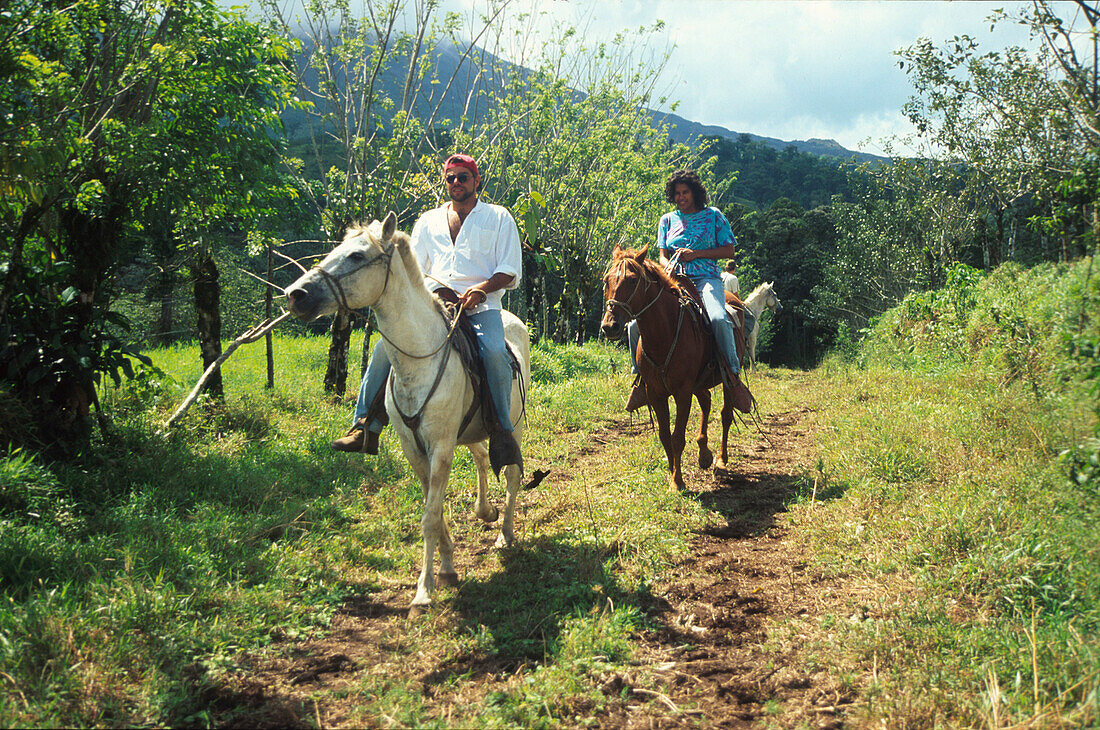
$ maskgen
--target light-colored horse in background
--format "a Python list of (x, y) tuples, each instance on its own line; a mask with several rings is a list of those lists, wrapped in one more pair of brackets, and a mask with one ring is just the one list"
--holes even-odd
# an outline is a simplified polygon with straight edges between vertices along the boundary
[[(446, 490), (456, 445), (466, 445), (474, 459), (479, 483), (475, 515), (487, 523), (495, 522), (500, 513), (487, 499), (489, 457), (483, 420), (478, 413), (462, 428), (475, 396), (472, 384), (449, 340), (453, 328), (442, 302), (428, 291), (407, 234), (396, 230), (396, 216), (391, 211), (384, 221), (350, 229), (342, 242), (315, 268), (301, 277), (286, 290), (291, 312), (304, 322), (335, 311), (371, 307), (393, 368), (386, 392), (386, 408), (405, 455), (421, 483), (425, 502), (422, 519), (423, 561), (409, 616), (417, 615), (429, 606), (436, 581), (441, 585), (457, 585), (458, 577), (453, 564), (453, 541), (443, 513)], [(521, 443), (523, 396), (530, 384), (530, 342), (525, 324), (505, 310), (502, 314), (506, 340), (519, 361), (520, 379), (513, 380), (511, 414), (516, 442)], [(515, 502), (522, 474), (519, 465), (504, 466), (507, 494), (504, 517), (496, 544), (498, 548), (512, 545)], [(412, 428), (401, 415), (419, 415), (419, 424)], [(439, 576), (432, 576), (436, 547), (440, 555)]]
[(743, 301), (746, 309), (753, 316), (753, 325), (747, 334), (746, 340), (748, 360), (746, 367), (754, 369), (756, 362), (756, 357), (755, 353), (761, 315), (764, 309), (771, 309), (775, 315), (782, 310), (782, 305), (774, 289), (773, 282), (768, 282), (759, 285)]

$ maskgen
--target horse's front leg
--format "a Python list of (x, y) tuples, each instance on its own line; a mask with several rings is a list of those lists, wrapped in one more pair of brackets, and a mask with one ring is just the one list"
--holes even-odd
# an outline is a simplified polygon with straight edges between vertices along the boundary
[(432, 449), (428, 457), (429, 473), (426, 498), (421, 522), (423, 541), (422, 565), (416, 592), (409, 611), (410, 617), (415, 617), (430, 605), (435, 582), (433, 571), (435, 552), (438, 546), (440, 553), (440, 583), (457, 583), (457, 577), (453, 565), (453, 541), (445, 523), (443, 514), (446, 490), (453, 459), (453, 443), (445, 448), (437, 447)]
[[(675, 489), (678, 470), (679, 453), (674, 453), (672, 433), (670, 427), (668, 395), (654, 398), (650, 396), (649, 403), (653, 410), (658, 429), (658, 434), (666, 455), (670, 472), (670, 485)], [(679, 480), (682, 484), (682, 476)]]
[[(494, 546), (499, 549), (510, 547), (514, 544), (514, 518), (516, 501), (523, 474), (521, 468), (517, 465), (507, 465), (504, 470), (507, 494), (501, 530)], [(521, 422), (515, 426), (513, 434), (517, 444), (522, 444), (523, 426)]]
[(708, 430), (709, 418), (712, 402), (710, 390), (704, 388), (696, 392), (695, 396), (699, 403), (701, 411), (700, 430), (697, 441), (699, 450), (698, 457), (698, 462), (700, 469), (707, 469), (713, 464), (713, 455), (708, 446)]
[(728, 449), (729, 431), (734, 418), (734, 399), (732, 388), (727, 385), (723, 384), (723, 401), (721, 413), (722, 429), (722, 434), (720, 451), (716, 466), (719, 468), (725, 468), (729, 462)]
[(475, 516), (486, 523), (493, 523), (499, 518), (499, 509), (488, 500), (487, 494), (489, 466), (490, 462), (488, 454), (487, 442), (483, 441), (466, 445), (475, 462), (478, 483), (477, 498), (475, 509)]
[(691, 391), (678, 393), (674, 395), (676, 406), (676, 415), (671, 437), (672, 447), (675, 454), (675, 469), (672, 473), (672, 487), (677, 490), (684, 490), (684, 483), (682, 473), (682, 456), (686, 441), (686, 427), (689, 416), (692, 397)]
[(510, 547), (515, 543), (514, 530), (514, 517), (516, 500), (522, 477), (522, 473), (519, 465), (511, 464), (506, 466), (504, 470), (507, 493), (504, 514), (500, 532), (495, 543), (496, 549), (502, 549)]

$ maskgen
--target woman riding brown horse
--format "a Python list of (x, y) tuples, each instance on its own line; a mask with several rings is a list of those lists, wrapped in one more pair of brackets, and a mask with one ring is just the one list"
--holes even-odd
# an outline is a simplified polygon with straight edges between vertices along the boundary
[[(684, 488), (681, 461), (692, 395), (698, 400), (701, 410), (701, 425), (698, 439), (700, 468), (709, 468), (714, 460), (706, 442), (711, 403), (711, 388), (722, 382), (724, 390), (722, 414), (722, 441), (717, 466), (724, 467), (728, 459), (728, 431), (732, 422), (735, 401), (746, 410), (751, 397), (735, 376), (723, 382), (714, 351), (714, 340), (690, 301), (689, 282), (680, 284), (654, 262), (647, 259), (647, 249), (629, 250), (616, 246), (604, 282), (607, 305), (601, 324), (602, 331), (608, 339), (620, 338), (627, 322), (635, 319), (641, 334), (634, 354), (649, 404), (656, 416), (659, 436), (668, 458), (671, 485), (675, 490)], [(670, 431), (669, 395), (676, 401), (676, 421)], [(737, 344), (743, 348), (743, 339)]]

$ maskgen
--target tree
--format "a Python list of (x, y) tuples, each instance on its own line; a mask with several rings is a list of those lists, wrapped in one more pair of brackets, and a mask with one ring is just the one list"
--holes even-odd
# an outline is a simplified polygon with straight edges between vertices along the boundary
[[(477, 59), (485, 77), (486, 112), (467, 121), (454, 133), (456, 145), (477, 155), (486, 174), (485, 197), (514, 209), (525, 244), (524, 291), (508, 294), (507, 307), (536, 324), (536, 336), (575, 342), (596, 335), (603, 306), (600, 280), (615, 244), (636, 245), (655, 243), (656, 223), (664, 206), (664, 181), (676, 166), (694, 165), (698, 158), (685, 146), (670, 144), (666, 129), (654, 129), (645, 109), (652, 101), (664, 61), (652, 61), (644, 51), (647, 36), (661, 25), (631, 34), (623, 33), (611, 42), (587, 48), (571, 27), (558, 27), (556, 42), (530, 45), (531, 34), (520, 24), (511, 36), (499, 35)], [(709, 162), (696, 165), (707, 176)], [(513, 59), (513, 63), (500, 63), (501, 55)], [(519, 49), (507, 45), (516, 39)]]
[(70, 440), (78, 447), (87, 436), (86, 419), (100, 376), (129, 373), (135, 351), (122, 341), (126, 320), (111, 311), (113, 276), (118, 264), (133, 255), (141, 228), (156, 205), (178, 223), (175, 230), (198, 229), (227, 212), (246, 213), (257, 206), (248, 196), (247, 171), (262, 152), (271, 150), (278, 109), (290, 102), (285, 44), (210, 1), (108, 4), (80, 1), (63, 5), (17, 2), (12, 11), (0, 15), (0, 34), (7, 39), (0, 63), (12, 71), (13, 83), (0, 94), (0, 159), (5, 160), (1, 179), (8, 193), (0, 204), (0, 233), (8, 265), (0, 296), (0, 325), (5, 346), (0, 355), (3, 377), (39, 416), (38, 439), (50, 443)]
[(1059, 204), (1061, 180), (1082, 166), (1100, 141), (1100, 102), (1095, 85), (1098, 59), (1097, 10), (1095, 5), (1078, 0), (1074, 4), (1089, 26), (1085, 33), (1066, 25), (1050, 2), (1036, 2), (1016, 16), (997, 11), (990, 23), (1015, 22), (1025, 25), (1042, 45), (1034, 53), (1018, 47), (982, 53), (973, 37), (957, 36), (938, 48), (925, 38), (899, 53), (901, 66), (911, 78), (917, 93), (905, 107), (926, 157), (963, 165), (975, 171), (972, 181), (986, 191), (998, 229), (1009, 231), (1012, 240), (1005, 253), (1015, 259), (1067, 259), (1084, 251), (1069, 229), (1050, 236), (1052, 229), (1038, 228), (1034, 237), (1017, 242), (1014, 234), (1018, 226), (1049, 216)]
[[(449, 48), (437, 46), (440, 38), (457, 24), (457, 16), (447, 16), (442, 27), (432, 25), (439, 0), (366, 0), (359, 15), (339, 0), (322, 0), (304, 5), (299, 30), (304, 36), (298, 70), (299, 93), (313, 103), (311, 110), (298, 120), (296, 134), (307, 137), (303, 163), (294, 169), (314, 213), (321, 239), (339, 241), (352, 222), (382, 217), (389, 210), (396, 211), (406, 228), (434, 197), (439, 151), (434, 133), (452, 85), (465, 63), (470, 49), (463, 53), (449, 79), (437, 78), (433, 59)], [(342, 395), (346, 388), (347, 356), (351, 334), (351, 318), (342, 312), (333, 318), (325, 389)], [(295, 26), (283, 13), (279, 3), (264, 2), (265, 13), (288, 36)], [(508, 0), (489, 0), (480, 33), (493, 22)], [(404, 31), (400, 23), (407, 18), (411, 25)], [(368, 328), (363, 347), (370, 341)]]
[(779, 198), (765, 211), (752, 214), (744, 219), (742, 225), (743, 236), (738, 240), (745, 252), (737, 259), (743, 268), (742, 291), (746, 296), (753, 286), (766, 281), (773, 281), (784, 304), (782, 317), (777, 320), (771, 338), (761, 338), (761, 355), (767, 354), (772, 362), (806, 368), (815, 363), (830, 343), (834, 329), (823, 316), (812, 296), (813, 289), (822, 282), (826, 260), (835, 247), (833, 225), (827, 210), (819, 208), (807, 212), (798, 204), (785, 198)]

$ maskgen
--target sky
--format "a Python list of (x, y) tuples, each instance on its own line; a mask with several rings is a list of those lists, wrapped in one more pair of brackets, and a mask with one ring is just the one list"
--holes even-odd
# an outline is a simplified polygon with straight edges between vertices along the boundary
[[(914, 92), (894, 53), (924, 36), (939, 45), (956, 35), (973, 36), (984, 50), (1014, 45), (1032, 46), (1025, 29), (1003, 20), (992, 33), (987, 18), (999, 7), (1011, 12), (1024, 5), (1020, 2), (860, 0), (513, 0), (512, 10), (535, 9), (544, 14), (540, 22), (564, 21), (585, 30), (585, 41), (609, 40), (619, 31), (651, 25), (660, 18), (666, 25), (653, 39), (657, 52), (670, 48), (671, 58), (658, 87), (679, 103), (676, 113), (693, 121), (785, 140), (832, 139), (851, 150), (883, 154), (883, 140), (913, 131), (900, 110)], [(463, 13), (484, 5), (477, 0), (444, 0), (443, 8)], [(1071, 3), (1058, 3), (1067, 22), (1076, 16)]]

